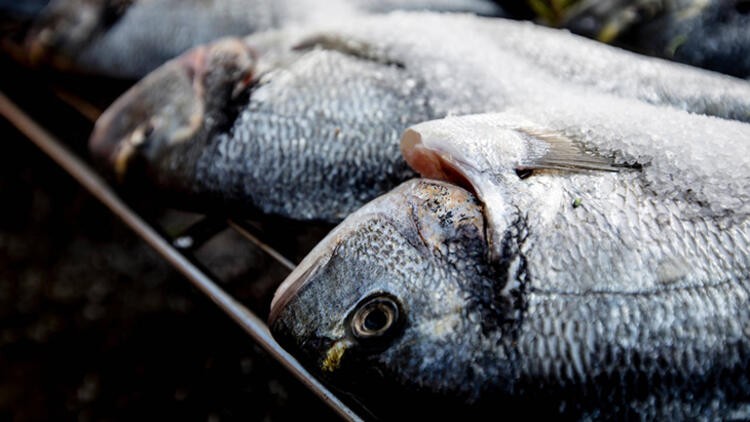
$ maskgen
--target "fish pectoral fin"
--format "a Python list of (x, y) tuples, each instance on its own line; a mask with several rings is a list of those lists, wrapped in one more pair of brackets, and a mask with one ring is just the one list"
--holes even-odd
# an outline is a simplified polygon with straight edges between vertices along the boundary
[(395, 66), (401, 68), (405, 68), (403, 62), (388, 56), (384, 51), (371, 43), (335, 33), (322, 33), (305, 38), (292, 48), (297, 51), (304, 51), (316, 48), (335, 51), (364, 60), (372, 61), (378, 63), (390, 66)]
[(609, 158), (584, 150), (581, 146), (568, 136), (551, 131), (547, 131), (523, 129), (515, 129), (526, 138), (529, 148), (527, 157), (519, 164), (517, 170), (531, 170), (544, 169), (577, 171), (584, 170), (614, 172), (622, 170), (625, 166), (616, 164)]

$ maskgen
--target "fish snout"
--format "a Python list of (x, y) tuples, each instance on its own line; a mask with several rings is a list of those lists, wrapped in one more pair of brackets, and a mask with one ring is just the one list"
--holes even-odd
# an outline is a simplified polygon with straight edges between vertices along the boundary
[(196, 142), (211, 129), (206, 126), (215, 121), (215, 117), (207, 118), (209, 114), (218, 115), (235, 96), (249, 86), (252, 80), (255, 58), (254, 53), (240, 39), (224, 39), (217, 42), (194, 48), (154, 70), (115, 101), (97, 120), (89, 142), (90, 149), (95, 161), (120, 181), (124, 179), (133, 159), (138, 156), (148, 165), (152, 165), (170, 148), (187, 145), (191, 141)]
[[(138, 153), (143, 154), (156, 151), (189, 136), (197, 130), (203, 119), (204, 102), (202, 88), (195, 80), (195, 73), (190, 64), (186, 66), (182, 59), (166, 63), (133, 86), (108, 107), (96, 122), (89, 143), (90, 150), (95, 161), (109, 173), (113, 173), (121, 182), (131, 161)], [(145, 159), (154, 158), (148, 153)]]
[(26, 50), (30, 63), (39, 63), (50, 60), (62, 68), (71, 67), (73, 56), (81, 52), (85, 46), (93, 37), (99, 27), (104, 6), (103, 2), (76, 2), (52, 1), (41, 11), (38, 18), (29, 31), (24, 42)]

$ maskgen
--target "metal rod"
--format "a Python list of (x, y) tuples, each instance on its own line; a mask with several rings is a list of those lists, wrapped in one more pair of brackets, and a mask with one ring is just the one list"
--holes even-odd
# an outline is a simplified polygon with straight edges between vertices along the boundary
[(70, 106), (87, 119), (93, 123), (98, 119), (102, 112), (99, 108), (91, 104), (87, 101), (68, 91), (62, 88), (56, 86), (52, 88), (52, 92), (61, 100)]
[(193, 224), (172, 239), (172, 243), (178, 250), (187, 251), (191, 251), (199, 248), (219, 233), (227, 228), (226, 222), (222, 219), (208, 216), (201, 219), (197, 222)]
[[(229, 220), (227, 223), (257, 247), (266, 253), (291, 272), (295, 267), (294, 263), (263, 241), (255, 234), (253, 234), (249, 226), (240, 222)], [(55, 87), (54, 92), (59, 98), (84, 117), (90, 120), (93, 124), (102, 113), (102, 111), (76, 95), (61, 88)], [(175, 245), (179, 247), (180, 243)]]
[(358, 416), (309, 373), (287, 352), (274, 340), (265, 323), (258, 317), (220, 288), (124, 203), (99, 176), (77, 157), (66, 149), (50, 134), (37, 124), (0, 91), (0, 113), (83, 186), (124, 222), (223, 310), (269, 353), (344, 419), (354, 421), (362, 420)]
[(268, 254), (287, 269), (291, 272), (295, 269), (295, 264), (271, 247), (262, 241), (258, 237), (251, 233), (247, 225), (245, 225), (238, 221), (228, 220), (228, 224), (234, 229), (261, 249)]

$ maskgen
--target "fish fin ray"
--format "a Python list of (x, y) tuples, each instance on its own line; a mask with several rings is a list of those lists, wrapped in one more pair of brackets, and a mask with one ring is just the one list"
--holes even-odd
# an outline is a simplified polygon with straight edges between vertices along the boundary
[(519, 164), (518, 169), (547, 169), (569, 171), (591, 170), (595, 171), (616, 172), (622, 170), (623, 166), (615, 164), (611, 159), (583, 149), (572, 139), (567, 136), (555, 132), (532, 129), (516, 129), (529, 140), (531, 148), (530, 156)]

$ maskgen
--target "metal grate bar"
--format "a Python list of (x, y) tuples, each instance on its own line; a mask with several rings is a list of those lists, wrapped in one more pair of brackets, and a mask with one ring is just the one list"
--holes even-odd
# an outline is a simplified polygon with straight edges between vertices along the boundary
[(239, 233), (273, 258), (291, 272), (293, 271), (296, 265), (290, 260), (285, 257), (260, 239), (258, 231), (254, 227), (239, 220), (227, 220), (228, 224)]
[(269, 353), (339, 415), (346, 420), (357, 421), (363, 420), (350, 409), (306, 370), (273, 339), (265, 323), (253, 313), (219, 287), (121, 200), (102, 179), (81, 160), (62, 146), (60, 142), (36, 123), (0, 91), (0, 114), (2, 115), (75, 179), (95, 197), (103, 203), (145, 241), (224, 311)]
[(220, 232), (227, 228), (227, 223), (222, 219), (209, 216), (201, 219), (184, 230), (172, 240), (172, 245), (178, 249), (184, 251), (192, 251), (197, 249)]
[(93, 123), (98, 119), (102, 112), (99, 108), (93, 105), (72, 93), (62, 88), (56, 86), (52, 88), (52, 92), (61, 100), (72, 107), (80, 114), (89, 120)]
[[(229, 220), (225, 222), (257, 247), (266, 253), (291, 272), (295, 267), (294, 263), (263, 241), (260, 233), (252, 226), (239, 220)], [(53, 91), (55, 95), (90, 121), (94, 123), (102, 113), (97, 107), (76, 95), (62, 88), (54, 87)], [(181, 236), (174, 240), (173, 244), (177, 247), (181, 249), (189, 242), (189, 250), (198, 247), (192, 238)]]

